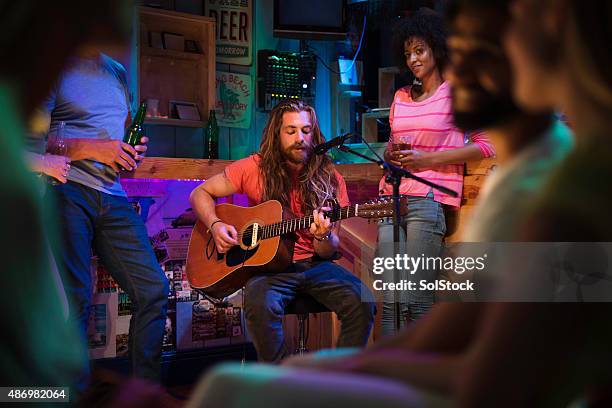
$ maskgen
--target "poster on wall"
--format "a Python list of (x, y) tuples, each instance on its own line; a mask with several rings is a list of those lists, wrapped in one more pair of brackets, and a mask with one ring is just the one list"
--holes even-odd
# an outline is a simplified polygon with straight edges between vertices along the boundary
[(218, 63), (223, 63), (243, 65), (251, 65), (252, 61), (252, 0), (204, 0), (205, 12), (207, 16), (215, 19), (216, 23), (216, 57)]
[(252, 93), (251, 76), (248, 75), (216, 71), (216, 103), (215, 110), (217, 121), (220, 126), (249, 129), (251, 120), (251, 112), (253, 101)]

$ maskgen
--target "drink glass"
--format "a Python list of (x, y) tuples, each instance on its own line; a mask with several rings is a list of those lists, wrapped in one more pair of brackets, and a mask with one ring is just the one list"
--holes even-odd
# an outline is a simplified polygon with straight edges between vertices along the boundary
[(394, 139), (392, 143), (392, 151), (394, 152), (404, 150), (412, 150), (412, 140), (411, 136), (399, 136), (395, 138)]
[(55, 143), (55, 154), (61, 156), (65, 156), (67, 152), (67, 147), (65, 139), (65, 122), (60, 120), (56, 134)]
[[(59, 121), (55, 139), (55, 145), (53, 150), (53, 154), (60, 156), (66, 156), (67, 152), (67, 147), (65, 139), (65, 121)], [(57, 185), (61, 183), (53, 178), (49, 176), (49, 181), (51, 185)]]
[(147, 99), (147, 104), (146, 117), (155, 117), (153, 118), (159, 117), (159, 100), (157, 99), (153, 99), (149, 98), (151, 99)]

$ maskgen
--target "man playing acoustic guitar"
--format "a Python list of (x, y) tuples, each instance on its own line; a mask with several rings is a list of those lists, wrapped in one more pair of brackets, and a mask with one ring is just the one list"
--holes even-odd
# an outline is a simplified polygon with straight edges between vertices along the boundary
[(298, 218), (313, 213), (313, 221), (308, 229), (297, 231), (292, 264), (282, 273), (257, 275), (248, 280), (245, 286), (245, 303), (244, 308), (247, 327), (261, 361), (278, 362), (289, 353), (285, 346), (282, 328), (284, 309), (298, 293), (306, 293), (336, 313), (342, 324), (338, 343), (340, 347), (362, 346), (366, 344), (373, 322), (375, 311), (374, 299), (368, 288), (356, 277), (329, 260), (335, 255), (339, 245), (337, 228), (324, 213), (329, 201), (335, 201), (343, 207), (349, 204), (345, 182), (326, 155), (313, 155), (313, 146), (325, 141), (319, 127), (314, 109), (300, 101), (290, 100), (279, 103), (271, 112), (263, 134), (259, 153), (235, 162), (228, 166), (223, 173), (215, 175), (192, 191), (190, 201), (198, 220), (209, 228), (219, 253), (225, 253), (238, 244), (239, 235), (235, 227), (220, 220), (215, 211), (215, 199), (236, 193), (247, 194), (251, 206), (270, 200), (277, 200)]

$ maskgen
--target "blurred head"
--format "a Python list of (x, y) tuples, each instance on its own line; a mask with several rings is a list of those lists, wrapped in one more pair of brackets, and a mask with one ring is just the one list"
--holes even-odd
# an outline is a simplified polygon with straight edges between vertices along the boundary
[(512, 98), (512, 76), (509, 62), (502, 46), (502, 37), (508, 18), (507, 1), (477, 0), (455, 0), (448, 5), (447, 19), (450, 31), (448, 40), (449, 62), (446, 71), (446, 77), (452, 85), (453, 111), (455, 124), (463, 130), (469, 131), (498, 125), (520, 113)]
[(123, 41), (128, 37), (134, 2), (127, 0), (102, 0), (93, 2), (72, 0), (42, 1), (28, 0), (0, 0), (0, 23), (3, 33), (0, 39), (0, 56), (2, 60), (0, 67), (0, 78), (9, 81), (19, 88), (23, 104), (23, 114), (27, 115), (39, 104), (48, 93), (51, 85), (63, 68), (69, 56), (74, 55), (80, 47), (89, 44), (113, 44)]
[(443, 20), (437, 13), (430, 9), (422, 8), (412, 16), (401, 23), (396, 31), (394, 38), (395, 47), (397, 54), (402, 60), (397, 62), (399, 67), (409, 69), (416, 78), (421, 79), (436, 71), (441, 75), (446, 64), (447, 60), (447, 56), (446, 33)]
[[(331, 161), (327, 155), (313, 155), (313, 147), (326, 141), (320, 129), (316, 114), (312, 107), (299, 100), (286, 100), (281, 102), (270, 112), (268, 121), (264, 129), (259, 154), (261, 158), (260, 167), (264, 182), (264, 200), (274, 199), (279, 201), (286, 206), (290, 206), (289, 193), (297, 176), (297, 187), (308, 210), (312, 210), (322, 205), (325, 200), (335, 193), (337, 186), (337, 182)], [(296, 175), (296, 168), (300, 169)]]
[(581, 95), (608, 109), (612, 106), (612, 74), (610, 68), (612, 61), (608, 46), (612, 40), (612, 2), (605, 0), (580, 1), (576, 0), (513, 0), (510, 7), (511, 15), (509, 27), (504, 42), (510, 58), (515, 75), (514, 91), (518, 102), (527, 108), (534, 110), (557, 107), (572, 96), (572, 89), (578, 89)]

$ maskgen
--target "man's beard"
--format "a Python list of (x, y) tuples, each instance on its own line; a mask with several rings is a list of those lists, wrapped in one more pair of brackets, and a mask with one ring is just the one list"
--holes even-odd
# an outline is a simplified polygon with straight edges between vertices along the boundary
[(480, 106), (470, 110), (459, 111), (453, 108), (453, 119), (455, 126), (463, 131), (474, 131), (484, 129), (501, 125), (521, 112), (519, 108), (509, 96), (505, 98), (492, 98), (484, 103), (479, 103)]
[[(299, 145), (293, 145), (290, 147), (282, 150), (282, 155), (284, 160), (293, 164), (303, 164), (307, 163), (311, 156), (311, 148), (305, 144)], [(306, 153), (304, 156), (303, 151), (298, 152), (294, 149), (299, 148), (299, 147), (304, 148)]]

